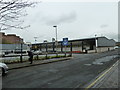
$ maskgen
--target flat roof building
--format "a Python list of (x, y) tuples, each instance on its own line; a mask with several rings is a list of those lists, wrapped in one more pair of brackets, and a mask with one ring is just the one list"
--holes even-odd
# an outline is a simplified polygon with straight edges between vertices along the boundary
[[(66, 47), (67, 52), (77, 52), (81, 53), (86, 52), (90, 53), (95, 52), (102, 52), (106, 51), (113, 50), (116, 45), (116, 44), (115, 40), (106, 38), (107, 37), (95, 37), (91, 38), (78, 39), (72, 40), (68, 40), (68, 45)], [(56, 50), (56, 46), (55, 42), (51, 42), (41, 43), (32, 44), (32, 49), (34, 50), (38, 50), (45, 51), (46, 49), (46, 47), (48, 52), (51, 51), (53, 52), (57, 50), (59, 52), (63, 52), (65, 51), (65, 47), (62, 45), (62, 41), (58, 41), (57, 49)]]

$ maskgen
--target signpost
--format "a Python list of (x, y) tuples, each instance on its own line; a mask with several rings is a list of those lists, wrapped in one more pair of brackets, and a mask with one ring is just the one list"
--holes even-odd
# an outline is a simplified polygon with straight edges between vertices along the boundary
[(68, 44), (68, 38), (63, 38), (63, 42), (62, 43), (64, 47), (65, 45), (65, 57), (66, 55), (66, 47)]

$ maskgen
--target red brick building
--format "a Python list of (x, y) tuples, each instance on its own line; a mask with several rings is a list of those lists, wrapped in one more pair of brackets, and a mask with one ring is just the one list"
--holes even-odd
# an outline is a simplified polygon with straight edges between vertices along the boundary
[(23, 39), (21, 38), (19, 37), (21, 36), (17, 36), (14, 34), (9, 34), (5, 35), (5, 33), (1, 32), (0, 33), (0, 43), (5, 44), (16, 44), (23, 43)]

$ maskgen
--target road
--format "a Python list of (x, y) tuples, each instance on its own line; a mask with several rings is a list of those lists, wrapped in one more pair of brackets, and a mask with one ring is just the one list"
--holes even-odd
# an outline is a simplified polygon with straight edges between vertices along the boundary
[[(98, 74), (102, 72), (106, 69), (110, 67), (112, 65), (117, 61), (117, 59), (113, 59), (111, 58), (115, 57), (118, 53), (117, 49), (116, 51), (111, 51), (102, 53), (86, 54), (74, 54), (72, 59), (64, 61), (57, 62), (48, 64), (40, 65), (29, 67), (18, 69), (10, 70), (8, 74), (2, 78), (3, 80), (3, 88), (78, 88), (82, 87), (86, 84), (88, 83), (95, 78)], [(104, 59), (104, 63), (103, 61)]]

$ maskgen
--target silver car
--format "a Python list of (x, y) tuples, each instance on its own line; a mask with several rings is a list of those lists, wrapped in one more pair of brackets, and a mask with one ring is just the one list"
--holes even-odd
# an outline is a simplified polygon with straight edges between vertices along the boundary
[(37, 55), (42, 54), (42, 51), (37, 50), (39, 51), (34, 51), (33, 54)]
[(4, 63), (0, 63), (0, 76), (5, 75), (8, 71), (8, 66)]

